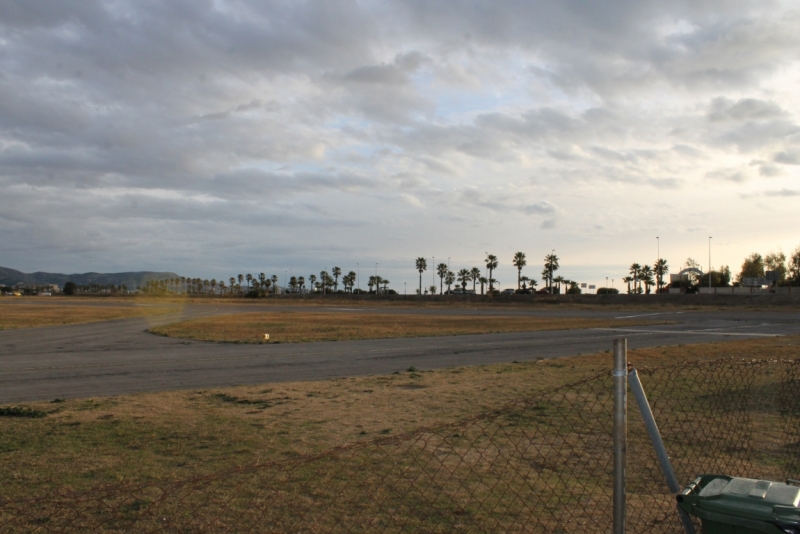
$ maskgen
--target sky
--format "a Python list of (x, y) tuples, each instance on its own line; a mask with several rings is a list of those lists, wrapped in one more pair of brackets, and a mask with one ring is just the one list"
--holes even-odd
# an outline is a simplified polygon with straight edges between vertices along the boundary
[(334, 267), (387, 277), (391, 288), (412, 293), (419, 283), (414, 259), (426, 257), (429, 267), (448, 260), (452, 270), (482, 266), (487, 253), (498, 255), (500, 288), (516, 285), (512, 254), (525, 251), (529, 264), (522, 273), (539, 280), (544, 256), (554, 250), (565, 278), (597, 285), (624, 277), (631, 262), (652, 264), (661, 253), (675, 273), (689, 256), (707, 268), (710, 235), (711, 267), (728, 264), (736, 274), (746, 254), (793, 251), (800, 243), (800, 10), (796, 2), (721, 0), (662, 1), (510, 0), (275, 1), (221, 0), (0, 0), (0, 265), (30, 272), (169, 270), (185, 276), (226, 280), (237, 273), (307, 275)]

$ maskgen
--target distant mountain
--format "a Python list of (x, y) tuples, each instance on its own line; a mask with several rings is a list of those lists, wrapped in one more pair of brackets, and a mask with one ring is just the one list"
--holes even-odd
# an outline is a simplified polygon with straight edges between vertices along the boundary
[(71, 281), (78, 285), (98, 284), (103, 285), (126, 285), (130, 288), (141, 286), (148, 281), (175, 278), (179, 278), (178, 274), (171, 272), (156, 272), (148, 271), (113, 273), (100, 273), (92, 272), (80, 274), (69, 274), (38, 272), (32, 273), (25, 273), (9, 268), (0, 267), (0, 285), (11, 286), (19, 282), (31, 284), (56, 284), (62, 288), (66, 282)]

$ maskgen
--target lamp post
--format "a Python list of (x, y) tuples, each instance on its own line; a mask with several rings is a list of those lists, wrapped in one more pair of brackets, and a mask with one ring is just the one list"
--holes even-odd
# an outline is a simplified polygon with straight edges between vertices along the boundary
[(709, 290), (712, 286), (711, 281), (711, 241), (712, 237), (710, 235), (708, 239), (709, 247), (709, 265), (708, 270), (709, 286)]

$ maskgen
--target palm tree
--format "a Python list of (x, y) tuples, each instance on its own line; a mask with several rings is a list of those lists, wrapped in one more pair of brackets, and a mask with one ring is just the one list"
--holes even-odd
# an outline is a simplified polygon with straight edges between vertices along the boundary
[(224, 294), (226, 287), (225, 283), (224, 281), (220, 281), (219, 284), (221, 294), (225, 295)]
[(472, 280), (471, 271), (467, 269), (461, 269), (458, 273), (458, 280), (461, 284), (462, 288), (462, 291), (465, 291), (467, 283)]
[(654, 284), (653, 275), (653, 269), (648, 265), (644, 265), (641, 269), (641, 273), (642, 281), (645, 285), (645, 293), (648, 294), (650, 293), (650, 286)]
[(342, 273), (341, 267), (335, 266), (331, 269), (331, 274), (335, 277), (335, 281), (334, 285), (335, 287), (334, 291), (338, 291), (338, 280)]
[(389, 280), (381, 278), (380, 282), (383, 284), (384, 288), (383, 292), (385, 293), (383, 294), (388, 294), (388, 285), (390, 282)]
[(250, 291), (251, 283), (253, 279), (253, 278), (252, 274), (248, 273), (245, 278), (246, 278), (248, 288), (248, 292)]
[(555, 277), (552, 281), (554, 281), (552, 282), (558, 284), (558, 292), (560, 295), (561, 291), (561, 284), (565, 282), (566, 280), (561, 276), (557, 276), (559, 277)]
[(641, 276), (641, 265), (637, 263), (633, 263), (630, 267), (629, 272), (633, 277), (634, 281), (634, 292), (637, 293), (641, 292), (639, 289), (639, 280)]
[(437, 274), (440, 278), (440, 294), (444, 293), (443, 292), (443, 280), (447, 273), (448, 267), (446, 263), (441, 263), (437, 265)]
[(498, 260), (496, 256), (491, 254), (488, 254), (485, 261), (486, 266), (489, 272), (489, 292), (491, 293), (493, 289), (493, 285), (492, 274), (493, 270), (497, 268), (499, 264)]
[(376, 277), (373, 275), (372, 274), (369, 278), (367, 285), (368, 285), (369, 291), (371, 294), (373, 285), (376, 285)]
[(481, 295), (484, 295), (484, 287), (487, 283), (488, 285), (488, 279), (485, 277), (482, 276), (478, 278), (481, 285)]
[(430, 292), (430, 294), (434, 295), (435, 294), (437, 289), (435, 285), (431, 285), (429, 288)]
[(305, 287), (305, 283), (306, 281), (304, 276), (299, 276), (297, 280), (298, 280), (299, 291), (301, 294), (304, 287)]
[(311, 288), (312, 290), (316, 288), (316, 284), (317, 278), (315, 274), (311, 274), (309, 277), (310, 285), (311, 283)]
[(215, 294), (216, 287), (217, 285), (217, 281), (216, 279), (212, 279), (210, 283), (212, 290), (212, 294)]
[(553, 290), (553, 272), (559, 269), (559, 258), (553, 253), (546, 255), (545, 259), (544, 270), (542, 274), (548, 278), (549, 282), (550, 293), (552, 294)]
[(229, 280), (231, 293), (232, 294), (235, 287), (236, 282), (236, 278), (231, 276)]
[(353, 286), (355, 285), (357, 277), (357, 273), (351, 270), (348, 274), (348, 279), (349, 291), (352, 295), (353, 291)]
[(659, 259), (654, 265), (654, 271), (657, 276), (657, 292), (659, 292), (664, 285), (665, 285), (663, 281), (664, 277), (669, 271), (669, 267), (666, 259)]
[(455, 275), (452, 271), (448, 270), (445, 275), (445, 283), (448, 287), (448, 293), (450, 292), (451, 286), (455, 281)]
[(322, 284), (323, 294), (323, 296), (326, 292), (327, 286), (327, 281), (329, 277), (327, 271), (323, 270), (324, 271), (320, 271), (320, 283)]
[(258, 279), (262, 288), (263, 289), (265, 285), (266, 277), (265, 273), (261, 272), (258, 276)]
[(427, 269), (427, 263), (425, 257), (418, 257), (416, 260), (416, 268), (419, 273), (419, 282), (420, 294), (422, 294), (422, 276), (423, 272)]
[(476, 287), (476, 282), (480, 280), (481, 274), (481, 270), (477, 267), (473, 267), (470, 272), (472, 281), (473, 283), (473, 292), (475, 291)]
[(634, 280), (634, 278), (630, 276), (626, 276), (621, 280), (627, 284), (627, 293), (631, 295), (631, 285), (630, 285)]
[(186, 277), (182, 276), (181, 279), (181, 283), (182, 287), (185, 287), (186, 279)]
[(273, 274), (271, 278), (273, 289), (273, 293), (277, 293), (277, 288), (278, 276), (274, 274)]
[(237, 274), (239, 275), (237, 277), (240, 287), (245, 278), (243, 274)]
[(526, 257), (525, 253), (521, 252), (516, 252), (513, 258), (512, 263), (518, 270), (518, 289), (520, 289), (521, 279), (521, 271), (523, 267), (527, 265)]
[(298, 280), (296, 276), (291, 276), (289, 281), (289, 285), (292, 293), (295, 293), (298, 285)]

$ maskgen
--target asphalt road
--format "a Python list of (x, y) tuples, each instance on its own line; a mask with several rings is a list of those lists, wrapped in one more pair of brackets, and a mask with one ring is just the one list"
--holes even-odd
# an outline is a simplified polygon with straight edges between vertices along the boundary
[(188, 306), (179, 313), (165, 316), (119, 320), (93, 324), (0, 331), (0, 403), (116, 395), (142, 392), (214, 387), (389, 373), (412, 366), (423, 369), (566, 357), (609, 350), (615, 337), (628, 337), (630, 348), (697, 343), (769, 336), (800, 334), (800, 312), (789, 311), (776, 313), (744, 311), (670, 312), (517, 309), (513, 310), (453, 308), (313, 308), (313, 311), (341, 312), (422, 313), (436, 315), (531, 315), (637, 319), (650, 317), (675, 323), (657, 326), (554, 331), (296, 344), (247, 345), (197, 342), (155, 336), (145, 331), (152, 326), (200, 316), (256, 310), (253, 306), (225, 306), (215, 308), (208, 306)]

